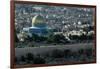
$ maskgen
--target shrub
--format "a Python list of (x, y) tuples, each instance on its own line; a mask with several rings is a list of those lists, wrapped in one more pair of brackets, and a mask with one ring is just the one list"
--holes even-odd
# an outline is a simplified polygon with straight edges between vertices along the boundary
[(50, 52), (46, 52), (42, 55), (46, 58), (50, 57)]
[(50, 35), (47, 39), (47, 43), (69, 43), (69, 42), (65, 37), (63, 34), (57, 34), (53, 35)]
[(35, 63), (33, 64), (44, 64), (46, 62), (45, 59), (39, 56), (37, 56), (38, 57), (35, 57), (33, 62)]
[(56, 49), (52, 51), (51, 56), (54, 58), (60, 58), (64, 57), (64, 52), (62, 50)]
[(71, 50), (69, 49), (65, 49), (64, 52), (65, 57), (67, 57), (71, 56)]
[(23, 62), (25, 62), (25, 57), (23, 56), (21, 56), (20, 60)]
[(88, 56), (92, 56), (93, 54), (93, 49), (92, 48), (88, 48), (87, 50), (86, 48), (86, 55)]
[(77, 52), (80, 54), (84, 54), (84, 49), (81, 49)]
[(28, 61), (32, 61), (34, 59), (34, 55), (30, 53), (28, 53), (27, 52), (26, 57)]
[(14, 33), (15, 42), (19, 42), (19, 40), (17, 36), (17, 33)]

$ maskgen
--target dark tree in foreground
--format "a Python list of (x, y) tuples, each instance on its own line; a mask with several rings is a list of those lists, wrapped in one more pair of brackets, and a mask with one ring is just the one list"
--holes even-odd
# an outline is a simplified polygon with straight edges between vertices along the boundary
[(34, 55), (30, 53), (28, 53), (27, 55), (26, 53), (26, 57), (28, 61), (32, 61), (34, 59)]
[(93, 56), (93, 49), (91, 48), (89, 48), (85, 50), (86, 55), (89, 56)]
[(65, 57), (67, 57), (67, 58), (71, 56), (71, 52), (72, 53), (70, 49), (65, 49), (64, 52)]
[(48, 43), (69, 43), (69, 42), (65, 37), (63, 34), (58, 34), (54, 35), (50, 35), (47, 40)]
[(52, 51), (51, 56), (54, 58), (60, 58), (64, 57), (64, 52), (61, 50), (56, 49)]
[(37, 34), (32, 34), (32, 40), (38, 42), (47, 40), (47, 38), (42, 36), (38, 36)]
[(54, 36), (54, 41), (57, 43), (66, 43), (67, 41), (67, 40), (64, 35), (60, 34), (58, 34)]
[(19, 41), (17, 35), (15, 31), (14, 35), (14, 39), (16, 43), (17, 42)]
[(46, 62), (45, 59), (39, 56), (37, 56), (38, 57), (35, 57), (33, 62), (35, 63), (33, 64), (44, 64)]
[(26, 60), (24, 56), (21, 56), (20, 60), (23, 62), (25, 62), (25, 60)]
[[(31, 41), (38, 41), (39, 37), (39, 36), (33, 33), (31, 39)], [(29, 39), (30, 41), (30, 38)]]

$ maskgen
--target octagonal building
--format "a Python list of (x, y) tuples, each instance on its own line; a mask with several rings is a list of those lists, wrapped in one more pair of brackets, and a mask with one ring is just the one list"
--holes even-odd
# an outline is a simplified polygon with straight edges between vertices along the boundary
[(27, 28), (23, 28), (23, 31), (33, 34), (35, 34), (39, 36), (46, 36), (50, 33), (51, 29), (52, 28), (48, 28), (47, 23), (46, 25), (45, 21), (43, 17), (39, 15), (35, 15), (32, 19), (32, 26)]

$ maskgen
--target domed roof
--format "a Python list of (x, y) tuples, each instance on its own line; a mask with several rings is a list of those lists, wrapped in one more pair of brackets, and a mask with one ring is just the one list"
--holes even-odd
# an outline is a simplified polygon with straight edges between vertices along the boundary
[(32, 20), (32, 27), (45, 27), (46, 25), (45, 21), (44, 23), (44, 18), (42, 16), (38, 15), (37, 15), (33, 17)]

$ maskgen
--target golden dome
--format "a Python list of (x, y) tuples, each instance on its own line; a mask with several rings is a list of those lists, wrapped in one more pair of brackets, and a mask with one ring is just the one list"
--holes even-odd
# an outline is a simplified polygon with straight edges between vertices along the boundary
[(33, 17), (32, 20), (32, 28), (33, 26), (40, 27), (41, 25), (41, 27), (46, 25), (44, 21), (44, 18), (42, 16), (38, 15), (37, 15)]

